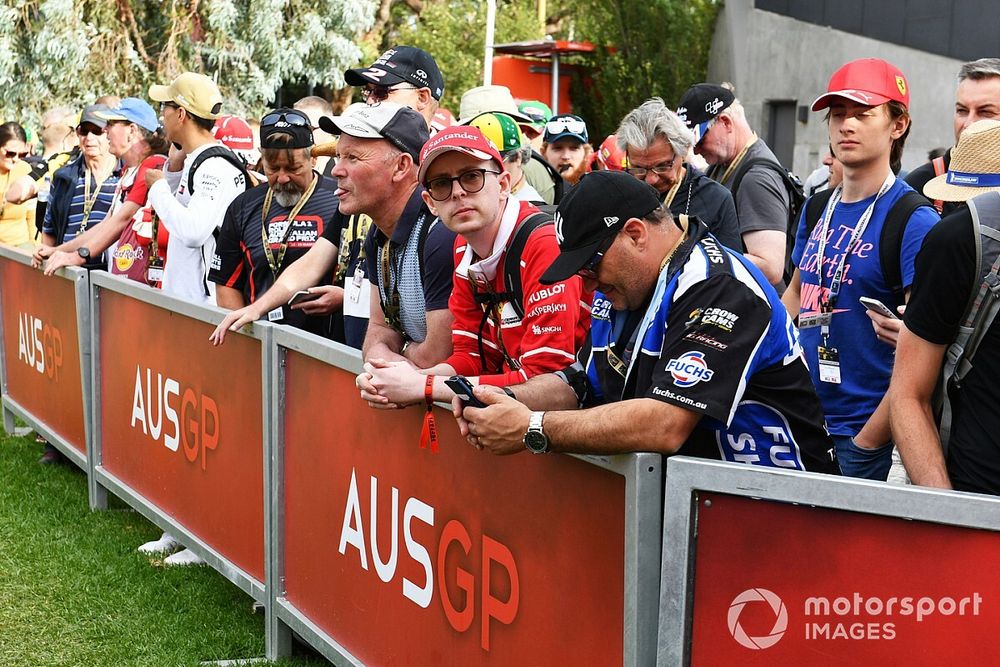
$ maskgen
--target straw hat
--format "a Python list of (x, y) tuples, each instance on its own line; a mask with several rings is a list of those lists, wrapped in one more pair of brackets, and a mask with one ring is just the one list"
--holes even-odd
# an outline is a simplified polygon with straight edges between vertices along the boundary
[(962, 202), (983, 193), (1000, 189), (1000, 120), (981, 120), (971, 125), (960, 134), (958, 144), (952, 151), (948, 172), (932, 179), (925, 184), (923, 194), (933, 200)]

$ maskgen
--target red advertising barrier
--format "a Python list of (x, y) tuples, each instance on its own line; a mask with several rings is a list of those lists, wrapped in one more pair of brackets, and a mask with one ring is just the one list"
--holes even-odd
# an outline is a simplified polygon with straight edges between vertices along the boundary
[(522, 454), (501, 458), (475, 450), (462, 439), (449, 412), (436, 407), (440, 452), (419, 448), (423, 411), (414, 408), (392, 412), (370, 410), (359, 398), (353, 374), (289, 349), (286, 359), (284, 398), (284, 599), (363, 664), (621, 665), (623, 661), (626, 488), (623, 476), (571, 457)]
[(261, 341), (246, 336), (231, 335), (224, 346), (213, 348), (208, 341), (213, 325), (103, 288), (96, 303), (99, 320), (101, 470), (114, 477), (259, 582), (264, 580), (263, 438)]
[(86, 455), (86, 440), (76, 293), (76, 281), (58, 277), (47, 278), (28, 265), (0, 255), (0, 282), (4, 339), (3, 343), (8, 396), (70, 446), (82, 454)]
[(691, 657), (692, 665), (859, 664), (983, 664), (988, 658), (1000, 615), (1000, 534), (995, 532), (710, 493), (699, 493)]

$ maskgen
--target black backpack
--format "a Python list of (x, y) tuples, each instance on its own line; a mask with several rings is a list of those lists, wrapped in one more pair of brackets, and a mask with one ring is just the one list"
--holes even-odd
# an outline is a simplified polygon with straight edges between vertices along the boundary
[(789, 197), (789, 203), (788, 218), (786, 222), (786, 252), (785, 257), (784, 280), (787, 285), (795, 268), (791, 260), (799, 218), (802, 206), (806, 199), (801, 181), (796, 175), (775, 161), (767, 157), (758, 157), (747, 161), (739, 167), (734, 177), (731, 192), (735, 204), (738, 189), (744, 176), (753, 166), (760, 165), (767, 167), (779, 175), (783, 182)]
[(561, 175), (541, 154), (532, 149), (531, 159), (541, 163), (545, 167), (546, 171), (554, 183), (553, 205), (558, 205), (565, 194), (572, 186)]
[[(896, 299), (896, 305), (904, 304), (904, 289), (900, 263), (900, 259), (903, 237), (908, 221), (917, 208), (924, 206), (933, 208), (932, 202), (911, 189), (895, 202), (887, 213), (880, 237), (879, 254), (884, 280)], [(807, 200), (804, 220), (806, 237), (810, 235), (822, 216), (834, 190), (828, 189), (814, 195)]]
[(226, 147), (221, 145), (214, 145), (201, 152), (195, 159), (192, 164), (188, 174), (188, 192), (193, 194), (194, 188), (194, 177), (197, 170), (206, 160), (215, 157), (221, 157), (238, 169), (244, 177), (245, 189), (249, 189), (255, 186), (256, 182), (250, 174), (245, 164), (233, 151)]

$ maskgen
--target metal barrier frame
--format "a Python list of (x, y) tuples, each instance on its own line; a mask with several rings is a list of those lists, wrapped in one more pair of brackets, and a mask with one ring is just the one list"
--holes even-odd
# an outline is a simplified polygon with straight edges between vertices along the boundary
[[(91, 309), (88, 271), (78, 267), (66, 267), (57, 271), (51, 279), (70, 281), (74, 283), (78, 337), (77, 344), (79, 349), (81, 372), (81, 387), (83, 399), (85, 439), (86, 452), (90, 453), (93, 436), (91, 423), (87, 417), (92, 409), (91, 381), (92, 374), (91, 343)], [(30, 412), (9, 395), (6, 353), (0, 344), (0, 394), (2, 398), (4, 430), (8, 433), (14, 433), (14, 416), (19, 417), (76, 465), (86, 471), (88, 467), (87, 457), (50, 429), (48, 425)], [(0, 246), (0, 257), (31, 267), (31, 256), (4, 246)], [(94, 487), (88, 483), (91, 507), (95, 506)], [(4, 340), (3, 322), (0, 318), (0, 341)], [(5, 296), (0, 289), (0, 306)]]
[[(267, 597), (265, 585), (228, 560), (125, 483), (103, 468), (101, 397), (99, 378), (93, 377), (93, 406), (92, 415), (93, 429), (90, 476), (93, 484), (113, 493), (160, 528), (178, 537), (183, 544), (203, 559), (220, 574), (258, 602), (264, 603)], [(217, 325), (228, 311), (182, 300), (136, 282), (103, 272), (94, 272), (91, 278), (92, 306), (93, 310), (91, 338), (95, 342), (100, 340), (99, 302), (102, 289), (114, 292), (201, 322)], [(266, 425), (272, 419), (270, 393), (274, 383), (271, 338), (274, 326), (265, 322), (257, 322), (239, 332), (261, 341), (262, 385), (262, 423)], [(264, 520), (265, 572), (267, 567), (268, 506), (268, 478), (270, 445), (266, 428), (262, 432), (264, 502)], [(95, 368), (100, 368), (100, 344), (95, 344), (93, 350), (93, 363)]]
[(810, 473), (794, 472), (676, 456), (667, 461), (662, 553), (663, 563), (660, 591), (657, 666), (689, 665), (695, 565), (693, 556), (697, 537), (699, 491), (790, 503), (968, 528), (1000, 531), (1000, 497), (910, 486), (889, 485), (883, 482)]
[[(359, 351), (304, 332), (276, 327), (272, 336), (276, 369), (272, 387), (271, 458), (269, 489), (265, 497), (269, 510), (267, 550), (266, 656), (272, 660), (291, 655), (291, 630), (334, 664), (363, 665), (360, 661), (301, 612), (285, 597), (284, 574), (284, 396), (286, 351), (291, 350), (354, 373), (361, 373), (363, 365)], [(645, 453), (610, 457), (596, 456), (572, 456), (625, 477), (626, 511), (625, 524), (624, 665), (648, 665), (654, 661), (661, 539), (662, 456)]]

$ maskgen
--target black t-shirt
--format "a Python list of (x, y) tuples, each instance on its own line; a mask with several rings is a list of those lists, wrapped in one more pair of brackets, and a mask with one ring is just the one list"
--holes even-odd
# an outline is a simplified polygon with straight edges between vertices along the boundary
[[(971, 212), (965, 207), (946, 217), (927, 234), (923, 247), (916, 259), (914, 281), (904, 320), (908, 329), (928, 342), (946, 346), (953, 341), (963, 318), (970, 295), (979, 288)], [(955, 489), (1000, 495), (1000, 414), (997, 410), (1000, 400), (1000, 321), (996, 320), (986, 333), (976, 355), (973, 368), (964, 379), (962, 388), (951, 393), (953, 417), (947, 462), (949, 476)]]
[[(216, 251), (209, 274), (209, 279), (218, 284), (240, 290), (250, 304), (273, 285), (276, 278), (264, 249), (262, 230), (262, 216), (265, 197), (270, 187), (265, 183), (238, 195), (229, 206), (218, 237)], [(273, 197), (268, 212), (268, 239), (273, 260), (278, 263), (283, 240), (287, 247), (278, 267), (278, 274), (305, 254), (322, 235), (338, 239), (341, 231), (331, 229), (336, 223), (334, 216), (339, 204), (333, 184), (329, 179), (321, 177), (312, 195), (296, 216), (289, 230), (287, 217), (293, 207), (284, 207)], [(329, 316), (309, 316), (285, 306), (282, 322), (323, 336), (329, 335)], [(320, 284), (332, 284), (333, 269), (322, 279)]]
[(697, 217), (706, 225), (708, 229), (723, 245), (738, 252), (742, 251), (743, 245), (734, 201), (728, 188), (709, 178), (689, 165), (685, 165), (686, 174), (669, 208), (674, 216), (684, 214)]
[[(924, 194), (923, 189), (927, 182), (936, 176), (932, 162), (926, 162), (910, 172), (905, 176), (904, 181), (920, 194)], [(955, 211), (961, 206), (961, 202), (943, 202), (942, 216), (947, 215)], [(950, 167), (951, 148), (944, 154), (944, 165), (946, 170)]]

